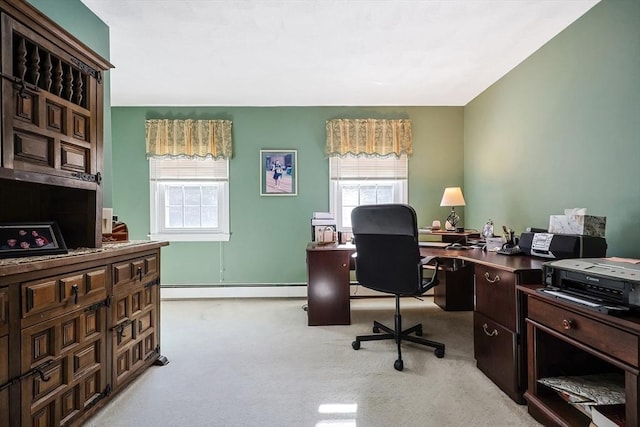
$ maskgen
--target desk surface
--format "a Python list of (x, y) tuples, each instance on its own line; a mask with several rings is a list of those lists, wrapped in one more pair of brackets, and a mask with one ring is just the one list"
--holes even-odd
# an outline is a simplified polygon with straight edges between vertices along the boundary
[[(511, 272), (531, 270), (541, 270), (543, 263), (547, 261), (546, 259), (533, 257), (521, 254), (515, 255), (504, 255), (478, 249), (469, 249), (457, 250), (429, 247), (420, 247), (420, 253), (424, 256), (435, 256), (445, 258), (456, 259), (498, 268)], [(326, 250), (333, 251), (338, 250), (355, 251), (355, 245), (351, 244), (325, 244), (309, 243), (307, 246), (307, 251), (321, 251)]]

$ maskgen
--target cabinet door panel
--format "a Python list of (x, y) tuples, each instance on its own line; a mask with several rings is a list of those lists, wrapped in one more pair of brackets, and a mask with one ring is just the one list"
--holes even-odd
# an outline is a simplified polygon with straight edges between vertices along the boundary
[(308, 286), (308, 308), (307, 313), (309, 326), (322, 325), (339, 325), (350, 324), (350, 279), (349, 275), (350, 257), (350, 251), (329, 251), (315, 250), (307, 252)]
[(23, 285), (23, 317), (54, 307), (59, 303), (59, 295), (57, 285), (58, 281), (54, 279), (50, 279), (42, 282)]
[[(80, 309), (22, 329), (22, 350), (21, 370), (22, 374), (33, 372), (22, 381), (22, 418), (25, 425), (38, 425), (42, 422), (48, 422), (47, 426), (65, 425), (74, 423), (84, 413), (84, 409), (95, 399), (99, 399), (107, 384), (106, 341), (106, 309), (102, 307), (95, 310), (87, 311)], [(43, 375), (38, 374), (35, 370), (39, 370)]]
[(118, 318), (118, 322), (112, 328), (114, 370), (112, 380), (114, 389), (119, 388), (143, 368), (153, 362), (153, 356), (157, 353), (159, 344), (159, 291), (157, 286), (145, 286), (133, 282), (128, 285), (121, 287), (120, 292), (129, 292), (115, 297), (116, 303), (113, 307), (113, 313), (114, 319)]

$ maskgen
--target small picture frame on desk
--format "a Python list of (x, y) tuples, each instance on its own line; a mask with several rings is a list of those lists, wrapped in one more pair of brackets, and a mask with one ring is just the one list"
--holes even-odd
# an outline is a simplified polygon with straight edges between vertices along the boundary
[(57, 254), (64, 254), (68, 252), (63, 238), (57, 223), (53, 222), (26, 222), (24, 223), (0, 223), (0, 258), (8, 258), (34, 256)]

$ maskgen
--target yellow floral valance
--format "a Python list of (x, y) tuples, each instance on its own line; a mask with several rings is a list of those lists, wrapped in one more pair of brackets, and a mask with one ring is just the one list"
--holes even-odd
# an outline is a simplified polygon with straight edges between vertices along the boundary
[(383, 156), (392, 155), (399, 156), (403, 154), (412, 156), (412, 138), (411, 121), (406, 119), (393, 120), (381, 119), (335, 119), (326, 121), (326, 132), (327, 136), (326, 147), (327, 156), (364, 155)]
[(232, 120), (192, 120), (150, 119), (145, 122), (146, 138), (146, 147), (147, 157), (174, 157), (178, 158), (195, 157), (232, 158)]

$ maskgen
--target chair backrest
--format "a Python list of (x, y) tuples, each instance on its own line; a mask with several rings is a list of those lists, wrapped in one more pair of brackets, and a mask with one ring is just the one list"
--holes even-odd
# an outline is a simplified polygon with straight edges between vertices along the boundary
[(422, 291), (422, 266), (420, 262), (420, 256), (416, 213), (412, 207), (402, 204), (386, 204), (382, 205), (364, 205), (356, 207), (351, 214), (353, 232), (356, 249), (356, 279), (362, 285), (368, 288), (398, 295), (419, 295)]

